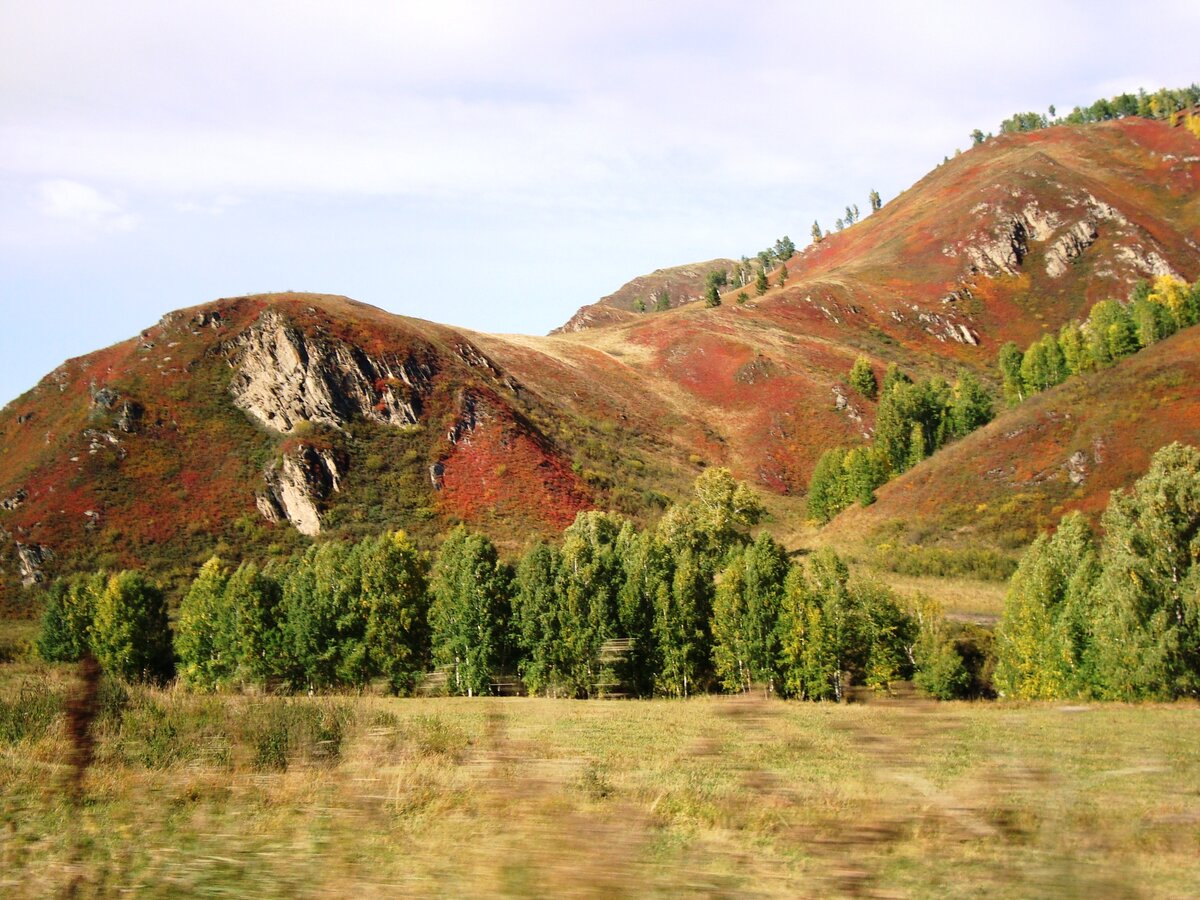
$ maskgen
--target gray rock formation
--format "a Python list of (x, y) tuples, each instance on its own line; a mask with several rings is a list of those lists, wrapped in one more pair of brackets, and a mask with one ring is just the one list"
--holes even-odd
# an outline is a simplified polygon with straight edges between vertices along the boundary
[(313, 537), (320, 532), (321, 523), (318, 503), (340, 489), (341, 472), (333, 452), (304, 446), (297, 453), (285, 455), (282, 460), (264, 473), (267, 489), (256, 496), (256, 505), (263, 516), (271, 522), (287, 521), (303, 534)]
[(16, 491), (12, 496), (0, 501), (0, 509), (11, 511), (20, 507), (28, 497), (28, 492), (23, 488)]
[(236, 374), (230, 386), (235, 404), (269, 429), (288, 434), (305, 420), (338, 428), (356, 415), (384, 424), (405, 425), (416, 424), (433, 374), (429, 366), (413, 359), (373, 358), (358, 348), (335, 339), (308, 336), (275, 310), (266, 310), (257, 322), (226, 346)]
[(46, 561), (53, 558), (53, 552), (47, 547), (36, 544), (24, 544), (18, 541), (15, 545), (22, 584), (28, 587), (42, 582), (46, 579), (42, 570)]

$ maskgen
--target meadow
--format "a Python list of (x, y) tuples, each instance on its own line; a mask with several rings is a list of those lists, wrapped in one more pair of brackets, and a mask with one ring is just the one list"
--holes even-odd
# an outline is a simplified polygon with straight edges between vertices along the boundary
[(200, 695), (181, 690), (101, 685), (94, 722), (95, 755), (76, 793), (71, 790), (72, 745), (64, 709), (79, 685), (76, 668), (17, 660), (0, 668), (0, 894), (19, 898), (63, 894), (315, 896), (379, 895), (634, 896), (661, 895), (872, 896), (1195, 896), (1200, 887), (1200, 706), (1173, 705), (937, 703), (902, 694), (842, 704), (786, 702), (757, 695), (645, 701), (592, 701), (338, 696)]

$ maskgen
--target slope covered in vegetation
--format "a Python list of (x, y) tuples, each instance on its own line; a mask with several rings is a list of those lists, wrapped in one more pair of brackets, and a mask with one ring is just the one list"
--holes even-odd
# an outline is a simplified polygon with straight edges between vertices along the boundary
[[(536, 534), (556, 534), (583, 508), (615, 509), (643, 522), (654, 520), (705, 465), (724, 465), (766, 493), (775, 521), (786, 528), (804, 520), (803, 495), (818, 457), (828, 448), (866, 443), (874, 429), (875, 405), (850, 389), (849, 371), (861, 355), (879, 378), (893, 362), (917, 379), (937, 375), (951, 382), (969, 368), (996, 393), (995, 354), (1006, 340), (1026, 346), (1107, 297), (1124, 297), (1138, 280), (1169, 272), (1193, 282), (1200, 271), (1200, 141), (1184, 126), (1133, 118), (998, 136), (948, 162), (874, 213), (776, 264), (761, 295), (739, 275), (712, 307), (698, 302), (661, 312), (634, 313), (612, 326), (543, 338), (482, 335), (394, 315), (343, 298), (293, 294), (223, 300), (167, 316), (135, 339), (66, 363), (0, 413), (0, 565), (7, 597), (15, 584), (70, 570), (143, 565), (179, 584), (213, 552), (286, 554), (317, 534), (356, 538), (400, 526), (424, 544), (459, 521), (484, 530), (511, 553)], [(1166, 409), (1143, 433), (1179, 438), (1187, 422)], [(1149, 395), (1167, 404), (1174, 395), (1166, 384)], [(1039, 442), (1028, 458), (1052, 452)]]

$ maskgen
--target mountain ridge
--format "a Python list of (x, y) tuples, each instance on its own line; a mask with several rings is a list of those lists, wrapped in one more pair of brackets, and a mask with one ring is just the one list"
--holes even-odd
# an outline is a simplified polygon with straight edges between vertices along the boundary
[(303, 541), (295, 530), (349, 536), (400, 525), (426, 541), (457, 520), (488, 531), (511, 549), (535, 535), (552, 535), (579, 510), (598, 504), (645, 520), (682, 492), (703, 465), (722, 464), (768, 493), (777, 521), (791, 527), (803, 519), (801, 497), (817, 456), (829, 446), (861, 444), (871, 437), (875, 407), (848, 388), (847, 371), (859, 355), (921, 375), (951, 376), (964, 366), (994, 385), (994, 354), (1006, 339), (1025, 344), (1107, 296), (1124, 296), (1137, 279), (1168, 271), (1193, 281), (1200, 273), (1200, 140), (1163, 122), (1128, 120), (998, 137), (940, 166), (873, 215), (793, 256), (787, 283), (740, 304), (729, 290), (716, 310), (691, 302), (663, 312), (625, 313), (571, 332), (544, 337), (488, 335), (391, 313), (335, 295), (275, 294), (221, 300), (169, 314), (139, 336), (65, 363), (0, 412), (0, 564), (9, 585), (76, 566), (146, 564), (183, 571), (218, 545), (281, 553)]

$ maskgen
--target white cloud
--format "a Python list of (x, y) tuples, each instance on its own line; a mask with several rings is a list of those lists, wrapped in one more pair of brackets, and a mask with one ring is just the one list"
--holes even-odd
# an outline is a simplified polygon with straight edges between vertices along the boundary
[(135, 227), (137, 220), (136, 216), (128, 212), (118, 203), (90, 186), (69, 179), (52, 179), (43, 181), (36, 186), (35, 205), (43, 215), (103, 231), (128, 231)]

